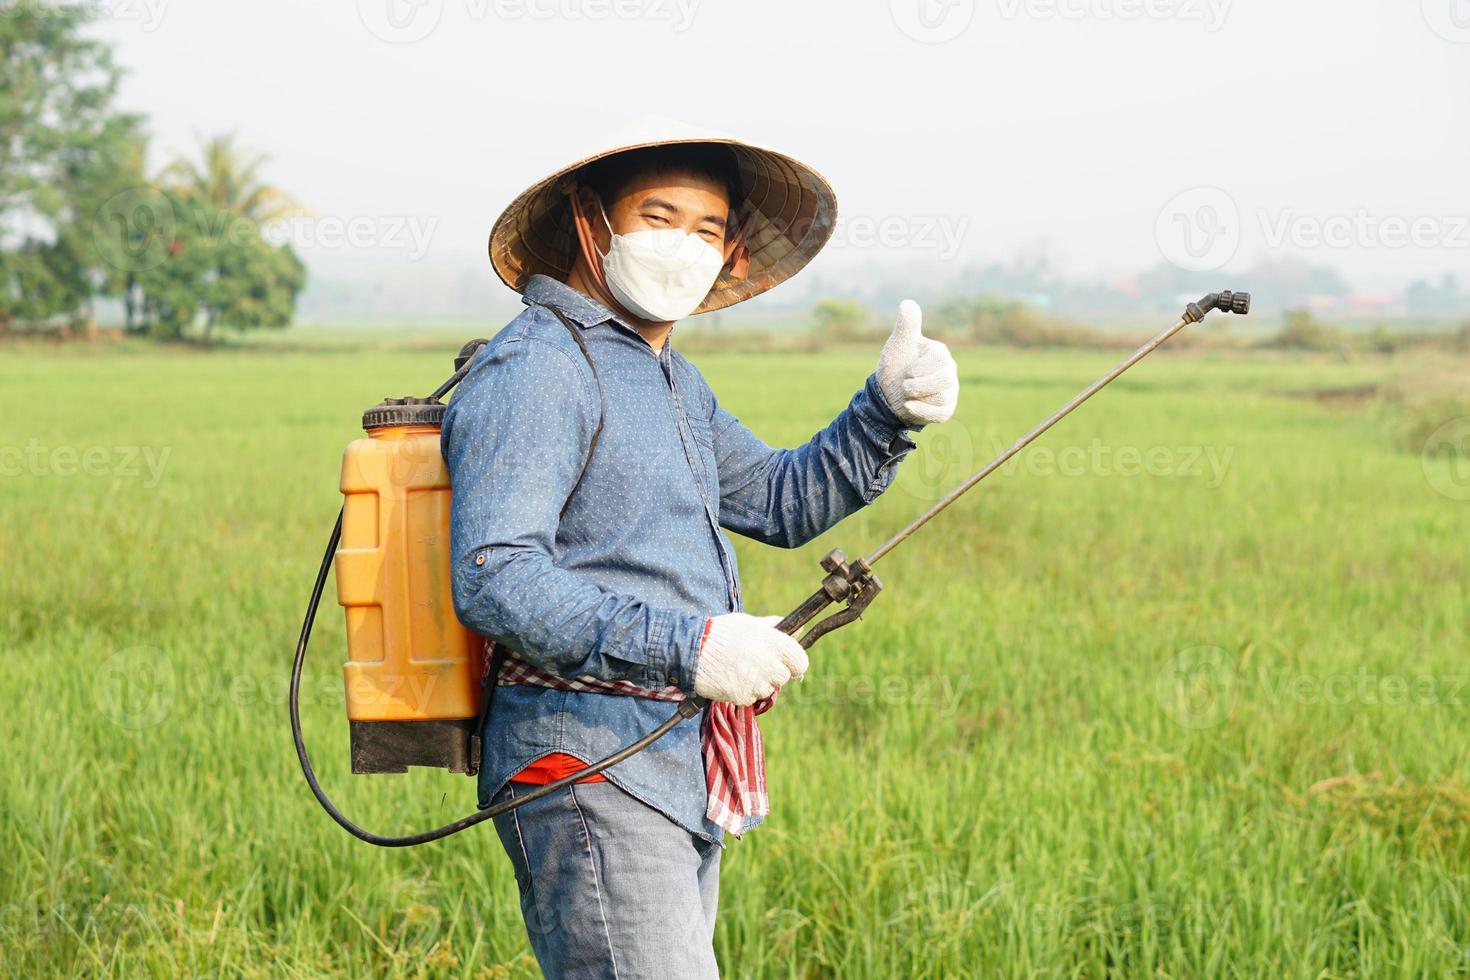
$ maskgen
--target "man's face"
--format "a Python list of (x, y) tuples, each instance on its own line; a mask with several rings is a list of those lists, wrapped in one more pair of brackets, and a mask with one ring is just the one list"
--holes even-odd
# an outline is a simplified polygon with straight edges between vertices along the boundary
[[(700, 238), (723, 253), (729, 231), (729, 201), (723, 184), (698, 174), (671, 172), (649, 172), (634, 178), (623, 187), (607, 209), (608, 222), (619, 235), (648, 230), (676, 229)], [(610, 244), (608, 229), (601, 222), (593, 221), (599, 251), (606, 252)]]

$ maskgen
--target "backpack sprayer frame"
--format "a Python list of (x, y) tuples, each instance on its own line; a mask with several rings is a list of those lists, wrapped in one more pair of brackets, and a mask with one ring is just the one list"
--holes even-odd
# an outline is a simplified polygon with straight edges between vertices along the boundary
[[(820, 560), (826, 574), (820, 587), (776, 625), (789, 636), (810, 625), (798, 639), (807, 650), (821, 637), (860, 618), (884, 586), (872, 570), (874, 565), (939, 513), (995, 471), (1076, 408), (1183, 329), (1216, 310), (1241, 315), (1250, 313), (1250, 293), (1226, 291), (1210, 294), (1188, 304), (1182, 317), (1171, 327), (1161, 332), (1072, 398), (865, 557), (849, 560), (841, 549), (833, 549)], [(376, 835), (354, 823), (333, 804), (316, 778), (301, 731), (299, 701), (303, 663), (318, 608), (340, 539), (343, 516), (339, 512), (314, 583), (294, 658), (289, 695), (290, 722), (297, 755), (309, 787), (324, 810), (349, 833), (363, 841), (382, 847), (412, 846), (442, 839), (556, 792), (618, 764), (653, 744), (682, 722), (698, 715), (709, 701), (694, 695), (679, 703), (669, 718), (638, 740), (576, 772), (429, 831), (401, 836)], [(428, 397), (438, 401), (467, 375), (473, 355), (488, 341), (478, 340), (466, 344), (455, 361), (456, 371)], [(819, 620), (818, 616), (835, 603), (844, 608)], [(482, 698), (482, 724), (491, 692), (487, 690)], [(581, 337), (573, 330), (573, 336), (586, 355)], [(486, 672), (489, 683), (494, 681), (494, 671)]]

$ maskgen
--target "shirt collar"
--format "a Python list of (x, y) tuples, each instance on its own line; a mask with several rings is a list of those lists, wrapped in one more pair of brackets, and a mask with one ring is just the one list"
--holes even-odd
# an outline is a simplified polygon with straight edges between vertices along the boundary
[(527, 305), (554, 306), (579, 325), (583, 327), (590, 327), (603, 322), (614, 321), (628, 327), (618, 316), (596, 301), (564, 283), (545, 275), (537, 274), (529, 279), (523, 291), (522, 300)]
[[(536, 274), (529, 279), (522, 293), (522, 302), (527, 305), (551, 306), (559, 310), (573, 322), (584, 329), (606, 322), (612, 323), (647, 346), (638, 331), (616, 314), (590, 297), (560, 281), (542, 274)], [(672, 329), (663, 346), (657, 353), (661, 361), (672, 357)]]

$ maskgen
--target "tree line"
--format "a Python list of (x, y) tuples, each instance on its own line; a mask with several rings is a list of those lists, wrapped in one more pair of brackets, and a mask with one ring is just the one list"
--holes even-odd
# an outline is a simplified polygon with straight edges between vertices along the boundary
[(218, 326), (240, 330), (288, 325), (305, 278), (305, 268), (289, 244), (273, 244), (261, 230), (265, 223), (298, 211), (301, 206), (260, 178), (264, 158), (244, 152), (232, 134), (203, 139), (197, 160), (175, 159), (148, 174), (145, 118), (116, 107), (120, 72), (108, 47), (87, 34), (94, 6), (18, 1), (0, 17), (0, 332), (59, 329), (81, 336), (95, 331), (98, 299), (120, 300), (127, 332), (171, 340), (197, 328), (207, 340)]

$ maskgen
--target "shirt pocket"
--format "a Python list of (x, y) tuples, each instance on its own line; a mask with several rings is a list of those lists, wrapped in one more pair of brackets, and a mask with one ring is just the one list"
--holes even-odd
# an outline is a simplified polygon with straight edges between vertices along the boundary
[(713, 430), (709, 420), (695, 416), (688, 416), (689, 430), (692, 436), (692, 449), (697, 470), (697, 475), (703, 496), (714, 512), (718, 515), (719, 488)]

